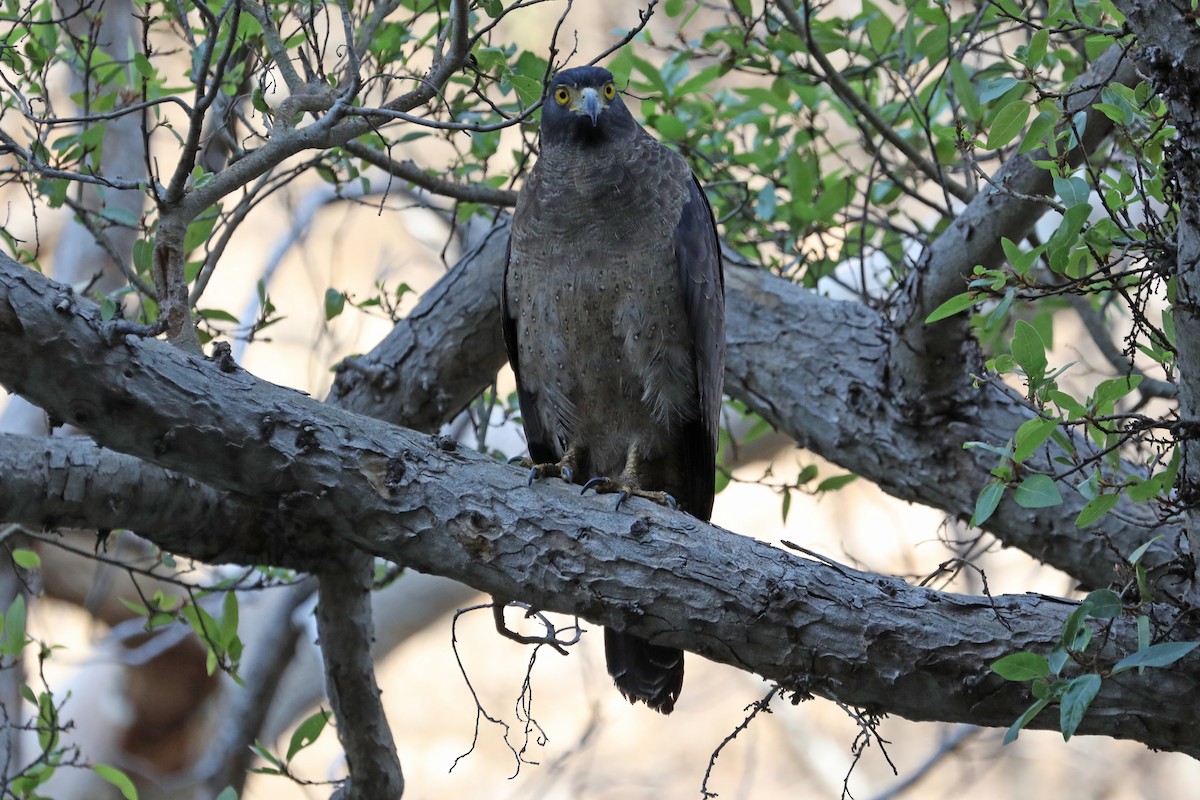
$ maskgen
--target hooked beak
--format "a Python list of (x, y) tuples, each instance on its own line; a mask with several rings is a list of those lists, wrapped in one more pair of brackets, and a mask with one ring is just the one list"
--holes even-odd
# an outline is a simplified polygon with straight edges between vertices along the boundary
[(592, 88), (584, 88), (582, 91), (581, 104), (581, 108), (584, 114), (589, 117), (594, 127), (598, 125), (598, 118), (602, 110), (600, 100), (596, 89)]

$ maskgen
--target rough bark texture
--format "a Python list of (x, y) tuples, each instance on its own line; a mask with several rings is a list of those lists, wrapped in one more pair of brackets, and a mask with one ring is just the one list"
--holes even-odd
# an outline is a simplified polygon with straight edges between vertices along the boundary
[(370, 649), (373, 636), (371, 597), (373, 558), (366, 552), (348, 548), (342, 557), (318, 571), (319, 601), (316, 610), (329, 699), (339, 725), (338, 734), (346, 754), (350, 777), (346, 797), (370, 800), (401, 797), (404, 789), (404, 781), (393, 738), (381, 701)]
[[(526, 600), (537, 607), (579, 615), (598, 624), (617, 624), (663, 645), (680, 647), (779, 681), (789, 688), (907, 717), (1008, 725), (1028, 703), (1027, 687), (1003, 682), (986, 667), (994, 658), (1017, 649), (1049, 650), (1073, 604), (1032, 596), (973, 598), (941, 593), (831, 564), (817, 563), (637, 500), (615, 513), (606, 498), (582, 497), (552, 482), (527, 489), (522, 472), (442, 440), (355, 415), (178, 351), (158, 341), (108, 336), (95, 307), (64, 292), (36, 273), (17, 267), (0, 270), (0, 380), (58, 416), (89, 431), (101, 443), (185, 474), (203, 474), (216, 488), (238, 492), (244, 502), (308, 524), (304, 541), (348, 540), (369, 552), (436, 574), (451, 575), (485, 592)], [(1080, 731), (1136, 739), (1154, 747), (1200, 755), (1200, 733), (1193, 724), (1189, 701), (1200, 681), (1200, 658), (1193, 656), (1151, 678), (1129, 673), (1107, 681)], [(1102, 665), (1137, 647), (1132, 620), (1122, 620), (1103, 638)], [(72, 380), (73, 368), (87, 363), (88, 380)], [(1055, 727), (1052, 713), (1034, 721), (1034, 726)], [(1176, 636), (1195, 639), (1196, 632), (1179, 625)], [(1168, 609), (1156, 609), (1162, 623), (1171, 623)]]
[[(1197, 560), (1200, 555), (1200, 375), (1200, 96), (1196, 95), (1200, 80), (1200, 40), (1191, 3), (1175, 2), (1128, 2), (1118, 3), (1138, 37), (1145, 42), (1173, 42), (1172, 48), (1155, 45), (1140, 47), (1136, 55), (1139, 66), (1167, 102), (1171, 118), (1178, 131), (1169, 166), (1173, 174), (1179, 209), (1178, 223), (1171, 242), (1173, 251), (1164, 259), (1176, 278), (1176, 296), (1172, 308), (1178, 345), (1176, 350), (1179, 375), (1179, 416), (1185, 424), (1182, 464), (1176, 490), (1185, 505), (1185, 526), (1193, 568), (1190, 602), (1200, 604), (1200, 582), (1195, 573)], [(1191, 30), (1191, 37), (1174, 35), (1173, 30)]]
[[(744, 402), (803, 445), (874, 482), (901, 499), (925, 503), (963, 519), (970, 517), (978, 490), (989, 478), (992, 458), (961, 448), (964, 441), (992, 441), (998, 432), (1012, 432), (1033, 413), (996, 389), (979, 393), (949, 418), (910, 421), (886, 382), (888, 359), (886, 319), (861, 304), (834, 301), (805, 291), (775, 276), (731, 264), (727, 270), (728, 347), (726, 392)], [(499, 334), (499, 296), (507, 228), (503, 224), (430, 293), (452, 308), (434, 314), (435, 298), (421, 303), (412, 319), (401, 324), (379, 347), (342, 372), (333, 395), (349, 407), (375, 416), (411, 420), (412, 427), (425, 428), (442, 415), (462, 408), (489, 382), (490, 371), (505, 360)], [(1079, 494), (1067, 493), (1061, 506), (1025, 510), (1006, 498), (985, 527), (1005, 544), (1019, 548), (1094, 587), (1111, 581), (1113, 556), (1105, 540), (1125, 554), (1157, 534), (1163, 534), (1147, 556), (1149, 565), (1170, 560), (1181, 528), (1169, 525), (1148, 533), (1151, 522), (1140, 508), (1124, 500), (1106, 520), (1102, 533), (1074, 528), (1074, 519), (1086, 501)], [(1036, 469), (1048, 467), (1050, 454), (1044, 451), (1027, 462)], [(465, 351), (465, 360), (486, 372), (472, 374), (463, 369), (458, 355)], [(451, 344), (460, 330), (468, 339), (462, 350)], [(837, 337), (812, 337), (813, 330), (839, 332)], [(6, 272), (23, 271), (17, 264), (0, 261)], [(0, 304), (0, 333), (6, 315)]]
[[(995, 389), (975, 393), (950, 415), (912, 420), (887, 382), (890, 354), (886, 318), (861, 304), (830, 300), (762, 271), (731, 264), (726, 269), (728, 347), (725, 382), (727, 394), (746, 403), (803, 446), (876, 483), (898, 498), (937, 507), (960, 519), (970, 519), (978, 491), (989, 480), (995, 457), (961, 448), (965, 441), (990, 441), (1009, 434), (1033, 414), (1016, 399)], [(503, 221), (478, 249), (469, 254), (374, 351), (343, 368), (332, 396), (346, 396), (345, 407), (376, 417), (401, 420), (421, 430), (433, 415), (460, 410), (487, 385), (494, 370), (504, 363), (499, 304), (507, 228)], [(1076, 493), (1067, 493), (1062, 506), (1025, 510), (1006, 497), (985, 528), (1002, 541), (1068, 573), (1087, 586), (1104, 586), (1112, 579), (1113, 549), (1126, 554), (1161, 532), (1164, 536), (1151, 547), (1147, 564), (1161, 564), (1174, 556), (1178, 527), (1148, 529), (1154, 522), (1144, 510), (1123, 499), (1101, 531), (1076, 529), (1073, 521), (1087, 500)], [(1027, 462), (1033, 469), (1049, 470), (1051, 453), (1044, 451)], [(836, 336), (812, 336), (813, 331), (836, 332)], [(403, 380), (406, 375), (422, 376), (418, 382)]]
[[(909, 402), (909, 413), (918, 417), (930, 412), (941, 413), (956, 406), (970, 387), (970, 378), (962, 364), (970, 338), (963, 315), (927, 325), (924, 321), (937, 306), (964, 290), (975, 265), (993, 268), (1004, 262), (1001, 237), (1017, 242), (1025, 238), (1050, 206), (1034, 198), (1053, 195), (1051, 172), (1035, 164), (1050, 158), (1044, 148), (1011, 158), (992, 178), (992, 185), (980, 192), (931, 245), (905, 280), (903, 299), (896, 309), (890, 380)], [(1091, 107), (1108, 83), (1129, 83), (1138, 77), (1122, 46), (1112, 45), (1066, 92), (1063, 113), (1065, 120), (1082, 110), (1088, 114), (1079, 145), (1067, 154), (1068, 163), (1075, 165), (1112, 131), (1111, 120)]]
[(461, 411), (482, 390), (507, 360), (500, 334), (500, 297), (508, 234), (507, 222), (494, 227), (445, 277), (423, 295), (415, 309), (397, 324), (385, 339), (368, 354), (342, 362), (330, 396), (339, 406), (371, 417), (399, 421), (416, 430), (432, 430)]
[(50, 439), (0, 434), (0, 508), (4, 519), (37, 528), (86, 527), (104, 529), (126, 528), (138, 531), (155, 531), (155, 542), (170, 552), (188, 552), (209, 563), (272, 563), (299, 568), (312, 563), (321, 553), (306, 553), (285, 543), (290, 537), (275, 516), (252, 508), (231, 496), (188, 477), (100, 447), (87, 437), (57, 437)]

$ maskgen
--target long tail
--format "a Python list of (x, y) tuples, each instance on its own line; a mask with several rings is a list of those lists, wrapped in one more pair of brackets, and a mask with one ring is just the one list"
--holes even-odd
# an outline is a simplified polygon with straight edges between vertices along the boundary
[(605, 647), (608, 672), (612, 676), (617, 687), (631, 703), (644, 702), (652, 709), (664, 714), (670, 714), (682, 688), (684, 669), (684, 651), (673, 648), (654, 645), (641, 638), (605, 628)]

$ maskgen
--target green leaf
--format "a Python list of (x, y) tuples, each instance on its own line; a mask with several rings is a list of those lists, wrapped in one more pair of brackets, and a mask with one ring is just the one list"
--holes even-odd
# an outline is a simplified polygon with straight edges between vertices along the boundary
[(1025, 508), (1040, 508), (1056, 506), (1062, 503), (1062, 497), (1052, 478), (1047, 475), (1035, 474), (1024, 479), (1014, 492), (1014, 500), (1021, 506)]
[(1053, 675), (1058, 675), (1069, 660), (1070, 655), (1064, 646), (1060, 643), (1052, 650), (1048, 659), (1050, 672)]
[(1164, 537), (1160, 534), (1154, 537), (1137, 548), (1132, 552), (1128, 558), (1128, 562), (1132, 565), (1136, 565), (1146, 553), (1149, 548), (1156, 541)]
[(1111, 670), (1113, 675), (1137, 667), (1164, 667), (1174, 663), (1200, 646), (1200, 642), (1166, 642), (1153, 645), (1130, 655), (1118, 662)]
[(154, 78), (155, 74), (155, 70), (147, 57), (141, 53), (135, 53), (133, 59), (134, 66), (138, 73), (141, 77), (149, 80)]
[(217, 795), (216, 800), (238, 800), (238, 795), (235, 789), (231, 786), (227, 786)]
[(1023, 153), (1043, 147), (1048, 137), (1052, 136), (1055, 124), (1058, 120), (1058, 115), (1048, 112), (1042, 112), (1037, 115), (1029, 126), (1018, 148), (1018, 153)]
[(116, 787), (127, 800), (137, 800), (138, 793), (133, 783), (125, 773), (113, 767), (102, 764), (95, 764), (92, 768), (96, 774)]
[(20, 548), (12, 550), (12, 557), (15, 563), (23, 569), (31, 570), (39, 568), (41, 564), (40, 556), (37, 552), (27, 549)]
[[(1132, 485), (1125, 488), (1126, 495), (1134, 502), (1145, 502), (1160, 495), (1163, 489), (1161, 474), (1152, 478), (1143, 480), (1135, 479)], [(1137, 550), (1144, 552), (1149, 542)]]
[(1061, 178), (1055, 177), (1053, 183), (1056, 193), (1063, 201), (1063, 205), (1068, 208), (1089, 202), (1090, 188), (1085, 180), (1079, 177)]
[(343, 292), (336, 290), (332, 288), (328, 288), (325, 293), (324, 302), (325, 317), (327, 321), (331, 320), (341, 314), (344, 309), (347, 297)]
[(776, 188), (774, 183), (768, 182), (760, 190), (757, 196), (755, 211), (756, 217), (763, 222), (768, 222), (773, 220), (775, 216), (777, 201)]
[(290, 761), (301, 750), (315, 742), (324, 729), (331, 713), (326, 710), (320, 710), (310, 716), (298, 725), (291, 737), (285, 761)]
[(1050, 32), (1048, 28), (1041, 28), (1031, 37), (1030, 41), (1025, 50), (1025, 65), (1031, 68), (1036, 68), (1046, 56), (1049, 36)]
[(1083, 601), (1083, 607), (1086, 608), (1089, 616), (1100, 619), (1113, 619), (1119, 617), (1124, 609), (1119, 594), (1109, 589), (1098, 589), (1088, 594)]
[(60, 729), (58, 711), (55, 706), (53, 695), (49, 692), (43, 692), (38, 695), (38, 723), (37, 738), (43, 751), (48, 751), (56, 747), (60, 739)]
[(0, 652), (9, 656), (18, 656), (24, 648), (25, 641), (26, 602), (23, 594), (17, 594), (12, 603), (4, 613), (4, 636), (0, 648)]
[(985, 486), (978, 496), (974, 513), (971, 522), (971, 526), (978, 527), (988, 520), (996, 509), (1003, 495), (1005, 485), (998, 481), (992, 481)]
[(837, 490), (856, 480), (858, 476), (852, 473), (848, 473), (827, 478), (821, 481), (816, 488), (816, 492), (825, 492)]
[(1084, 628), (1084, 621), (1088, 613), (1088, 609), (1085, 605), (1081, 604), (1068, 615), (1064, 624), (1063, 629), (1062, 641), (1065, 647), (1075, 649), (1075, 645), (1079, 637), (1080, 630)]
[(930, 313), (925, 320), (925, 324), (936, 322), (954, 315), (972, 307), (977, 301), (974, 292), (964, 292), (953, 297), (943, 303)]
[(1057, 420), (1035, 417), (1028, 420), (1021, 425), (1014, 436), (1014, 460), (1021, 462), (1031, 456), (1033, 452), (1051, 436), (1058, 426)]
[(970, 441), (963, 444), (963, 449), (978, 449), (996, 454), (1002, 458), (1009, 459), (1013, 457), (1013, 453), (1010, 447), (1000, 447), (983, 442)]
[(204, 211), (189, 225), (185, 234), (183, 247), (185, 254), (190, 253), (198, 247), (208, 241), (218, 219), (219, 208), (215, 206)]
[(283, 763), (264, 745), (260, 742), (256, 741), (250, 747), (251, 751), (264, 760), (274, 766), (270, 767), (257, 767), (250, 770), (251, 772), (259, 774), (284, 774)]
[(107, 322), (115, 318), (118, 307), (116, 299), (110, 295), (105, 295), (101, 300), (101, 317), (102, 321)]
[(1031, 380), (1038, 380), (1044, 375), (1047, 365), (1044, 343), (1034, 327), (1024, 320), (1017, 320), (1015, 327), (1012, 348), (1012, 354), (1017, 363)]
[(1113, 493), (1111, 494), (1100, 494), (1087, 503), (1076, 518), (1075, 525), (1079, 528), (1084, 528), (1096, 522), (1115, 506), (1119, 499), (1119, 494)]
[(1003, 740), (1003, 744), (1009, 744), (1017, 739), (1020, 731), (1040, 713), (1050, 702), (1045, 699), (1039, 699), (1024, 712), (1008, 729)]
[(963, 64), (957, 59), (951, 59), (949, 66), (950, 75), (955, 97), (959, 102), (968, 118), (975, 120), (979, 119), (981, 115), (981, 109), (978, 97)]
[(232, 647), (237, 638), (239, 619), (239, 606), (237, 593), (233, 591), (227, 591), (222, 604), (222, 614), (220, 622), (220, 641), (222, 646), (227, 649)]
[(991, 664), (990, 669), (1010, 681), (1027, 681), (1049, 676), (1050, 672), (1048, 661), (1042, 656), (1028, 652), (1019, 652), (1006, 655)]
[(1101, 414), (1111, 413), (1114, 402), (1138, 388), (1143, 379), (1140, 375), (1128, 376), (1102, 381), (1096, 388), (1093, 395), (1095, 405)]
[(237, 324), (240, 322), (237, 317), (230, 313), (221, 309), (197, 309), (196, 314), (207, 321), (220, 321)]
[(1099, 675), (1090, 673), (1075, 677), (1070, 682), (1060, 701), (1060, 726), (1064, 740), (1069, 740), (1075, 732), (1092, 701), (1100, 689), (1102, 681)]
[(688, 125), (676, 116), (669, 114), (664, 114), (657, 116), (654, 120), (653, 125), (663, 136), (666, 139), (674, 141), (683, 141), (687, 139), (689, 131)]
[(509, 76), (508, 80), (517, 94), (523, 105), (529, 106), (537, 102), (541, 98), (542, 85), (540, 80), (526, 76), (514, 74)]
[(1003, 147), (1010, 143), (1021, 131), (1024, 127), (1031, 111), (1031, 104), (1027, 101), (1018, 99), (1007, 104), (995, 116), (985, 145), (986, 149), (995, 150)]

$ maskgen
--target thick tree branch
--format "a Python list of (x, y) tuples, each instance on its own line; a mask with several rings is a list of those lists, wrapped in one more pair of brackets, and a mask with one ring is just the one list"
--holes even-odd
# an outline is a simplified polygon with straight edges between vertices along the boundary
[(126, 528), (141, 532), (153, 532), (153, 541), (167, 551), (189, 555), (207, 563), (274, 564), (308, 572), (330, 557), (330, 546), (308, 552), (278, 516), (246, 505), (228, 492), (220, 491), (184, 475), (158, 467), (133, 457), (98, 447), (89, 438), (79, 436), (46, 438), (0, 434), (0, 518), (38, 528), (82, 527), (106, 529)]
[[(726, 388), (804, 446), (878, 484), (897, 497), (938, 507), (961, 519), (969, 519), (978, 493), (994, 464), (981, 450), (963, 451), (963, 441), (992, 441), (997, 432), (1013, 432), (1032, 413), (998, 392), (981, 392), (950, 417), (914, 425), (897, 405), (885, 382), (886, 338), (884, 317), (861, 305), (831, 301), (763, 272), (731, 267), (728, 277), (729, 351)], [(505, 358), (499, 336), (499, 292), (508, 229), (502, 225), (438, 284), (371, 354), (344, 364), (332, 395), (345, 407), (378, 418), (404, 420), (414, 428), (428, 430), (462, 408), (485, 386)], [(1162, 563), (1173, 557), (1179, 529), (1170, 525), (1150, 533), (1146, 511), (1123, 500), (1101, 534), (1075, 529), (1074, 520), (1086, 499), (1071, 491), (1061, 506), (1032, 510), (1005, 499), (986, 527), (1002, 541), (1065, 571), (1090, 587), (1105, 585), (1112, 579), (1113, 549), (1125, 555), (1160, 532), (1148, 563)], [(1048, 453), (1028, 462), (1033, 469), (1051, 469)], [(839, 331), (839, 336), (813, 338), (807, 331)], [(795, 381), (797, 373), (812, 377), (803, 383)]]
[(372, 658), (373, 624), (371, 609), (372, 567), (373, 559), (367, 552), (348, 549), (339, 557), (318, 572), (319, 592), (317, 620), (329, 699), (338, 723), (338, 735), (346, 754), (350, 775), (350, 785), (344, 795), (348, 800), (379, 800), (402, 797), (404, 780), (391, 731), (382, 706)]
[[(978, 493), (990, 476), (997, 457), (980, 449), (963, 449), (963, 442), (982, 441), (999, 446), (1033, 413), (999, 388), (984, 386), (959, 402), (952, 414), (913, 421), (888, 387), (885, 374), (888, 355), (887, 323), (881, 315), (858, 303), (830, 301), (758, 270), (728, 268), (726, 272), (728, 325), (727, 390), (803, 446), (872, 481), (893, 496), (941, 509), (959, 520), (970, 520)], [(1160, 526), (1147, 509), (1122, 499), (1101, 534), (1076, 528), (1074, 520), (1087, 501), (1080, 493), (1065, 491), (1062, 505), (1038, 509), (1021, 508), (1007, 495), (985, 528), (1002, 541), (1066, 572), (1088, 586), (1105, 586), (1114, 579), (1115, 550), (1123, 556), (1160, 533), (1164, 537), (1152, 546), (1151, 564), (1161, 564), (1177, 554), (1178, 526)], [(1044, 448), (1025, 464), (1030, 470), (1054, 473), (1053, 452)], [(811, 331), (836, 332), (836, 336), (812, 336)], [(966, 378), (966, 364), (954, 365)]]
[[(988, 671), (990, 660), (1019, 648), (1048, 653), (1072, 604), (1034, 596), (974, 598), (941, 593), (828, 563), (816, 563), (636, 499), (616, 513), (606, 498), (584, 497), (552, 480), (527, 489), (523, 473), (442, 440), (361, 417), (181, 352), (161, 342), (127, 337), (110, 343), (96, 307), (68, 294), (37, 273), (19, 267), (0, 269), (0, 380), (103, 442), (169, 468), (210, 477), (213, 484), (307, 526), (306, 540), (346, 539), (364, 550), (430, 573), (452, 576), (481, 590), (610, 625), (764, 675), (796, 691), (818, 693), (849, 704), (914, 718), (1008, 725), (1029, 702), (1025, 687), (1006, 683)], [(1200, 755), (1200, 735), (1189, 710), (1200, 676), (1194, 656), (1147, 679), (1132, 672), (1107, 680), (1079, 731), (1135, 739), (1156, 747)], [(1121, 618), (1099, 642), (1101, 666), (1138, 647), (1134, 622)], [(1179, 622), (1161, 607), (1153, 613), (1164, 626)], [(1036, 728), (1058, 725), (1053, 714), (1033, 721)], [(72, 379), (80, 363), (88, 364), (88, 381)], [(1178, 623), (1176, 636), (1196, 635)]]
[[(728, 350), (725, 389), (803, 446), (876, 483), (896, 497), (942, 509), (960, 520), (970, 519), (978, 492), (989, 479), (995, 458), (979, 450), (963, 450), (963, 443), (1010, 435), (1033, 413), (1009, 396), (985, 387), (950, 416), (912, 421), (887, 384), (887, 320), (880, 314), (857, 303), (832, 301), (765, 272), (736, 266), (731, 258), (727, 273)], [(369, 354), (343, 365), (332, 395), (345, 398), (345, 407), (380, 419), (402, 420), (419, 430), (461, 409), (484, 388), (505, 357), (499, 335), (499, 298), (508, 229), (503, 223), (423, 298), (415, 311)], [(1122, 499), (1101, 534), (1077, 529), (1073, 522), (1087, 499), (1069, 491), (1060, 507), (1025, 509), (1006, 498), (985, 527), (1002, 541), (1064, 571), (1088, 586), (1105, 586), (1113, 579), (1114, 550), (1125, 555), (1156, 535), (1163, 534), (1146, 558), (1154, 566), (1175, 557), (1178, 526), (1157, 527), (1146, 510)], [(1052, 472), (1051, 454), (1046, 450), (1027, 462), (1032, 469)], [(968, 379), (966, 366), (959, 362), (955, 367)], [(420, 384), (405, 377), (423, 375)]]
[[(1141, 2), (1127, 0), (1118, 4), (1141, 43), (1134, 56), (1167, 104), (1171, 119), (1178, 131), (1168, 168), (1173, 174), (1179, 209), (1178, 222), (1164, 260), (1177, 281), (1172, 311), (1176, 333), (1176, 351), (1179, 380), (1179, 415), (1186, 425), (1181, 468), (1175, 489), (1185, 509), (1185, 521), (1194, 573), (1200, 558), (1200, 438), (1195, 434), (1200, 416), (1200, 103), (1194, 90), (1200, 79), (1200, 34), (1190, 2)], [(1200, 605), (1200, 579), (1194, 574), (1190, 602)]]
[[(970, 383), (962, 362), (969, 338), (966, 320), (960, 315), (926, 326), (924, 319), (942, 303), (965, 290), (975, 265), (994, 268), (1005, 261), (1000, 239), (1022, 240), (1050, 206), (1031, 198), (1053, 195), (1052, 173), (1034, 162), (1052, 159), (1044, 148), (1010, 158), (993, 177), (990, 187), (979, 193), (929, 247), (905, 281), (902, 299), (894, 314), (895, 326), (888, 373), (894, 389), (904, 397), (911, 413), (942, 412), (956, 403)], [(1070, 122), (1079, 110), (1087, 114), (1079, 145), (1065, 155), (1068, 163), (1077, 166), (1112, 130), (1111, 120), (1091, 107), (1106, 85), (1116, 82), (1130, 84), (1138, 79), (1123, 46), (1115, 45), (1105, 52), (1073, 83), (1064, 96), (1063, 118)]]
[(457, 266), (423, 295), (411, 314), (398, 322), (388, 336), (367, 355), (346, 360), (338, 368), (338, 375), (330, 396), (341, 407), (379, 419), (397, 421), (417, 430), (432, 431), (466, 407), (490, 382), (507, 359), (500, 336), (500, 295), (508, 238), (507, 220), (497, 224), (463, 257)]

